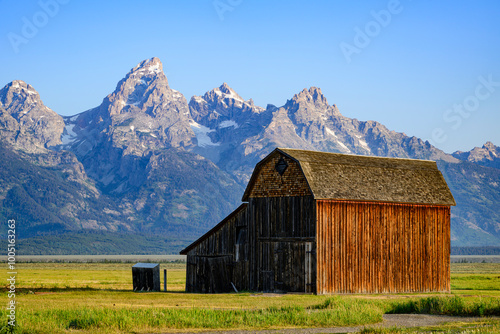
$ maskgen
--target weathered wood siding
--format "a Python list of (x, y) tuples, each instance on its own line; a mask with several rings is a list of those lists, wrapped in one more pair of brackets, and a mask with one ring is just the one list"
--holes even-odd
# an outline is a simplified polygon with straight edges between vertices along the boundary
[(215, 293), (229, 292), (232, 291), (231, 283), (234, 279), (232, 269), (234, 265), (232, 255), (212, 256), (208, 256), (188, 255), (186, 275), (186, 292)]
[(199, 292), (208, 293), (233, 291), (232, 282), (238, 290), (244, 290), (249, 289), (248, 273), (249, 267), (249, 250), (247, 224), (247, 215), (246, 206), (230, 218), (223, 221), (219, 228), (211, 233), (187, 253), (186, 284), (186, 292)]
[(133, 287), (133, 291), (160, 291), (160, 276), (159, 263), (154, 267), (137, 267), (137, 265), (132, 267)]
[(315, 239), (316, 231), (315, 227), (316, 219), (315, 213), (316, 205), (312, 196), (287, 197), (250, 198), (247, 209), (249, 222), (249, 244), (254, 245), (250, 249), (250, 269), (249, 276), (251, 284), (251, 289), (261, 291), (315, 292)]
[(316, 209), (318, 218), (316, 234), (317, 240), (317, 294), (338, 293), (364, 293), (450, 291), (450, 206), (438, 206), (344, 201), (318, 200)]

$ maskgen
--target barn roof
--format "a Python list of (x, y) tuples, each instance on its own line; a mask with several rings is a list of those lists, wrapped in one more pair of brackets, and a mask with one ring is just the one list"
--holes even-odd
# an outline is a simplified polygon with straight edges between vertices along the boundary
[(260, 162), (256, 166), (243, 196), (243, 201), (248, 201), (251, 190), (256, 181), (261, 167), (265, 162), (276, 154), (282, 154), (295, 161), (299, 164), (315, 199), (353, 200), (440, 205), (457, 205), (448, 187), (444, 178), (438, 169), (436, 162), (427, 160), (392, 158), (352, 155), (282, 148), (277, 148)]
[(247, 207), (247, 203), (242, 203), (240, 206), (225, 218), (211, 229), (195, 241), (184, 249), (180, 251), (180, 254), (185, 255), (191, 250), (221, 228), (231, 219)]

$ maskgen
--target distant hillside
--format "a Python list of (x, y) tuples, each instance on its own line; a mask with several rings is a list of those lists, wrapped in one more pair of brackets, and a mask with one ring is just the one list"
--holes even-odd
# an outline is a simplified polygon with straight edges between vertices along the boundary
[(25, 239), (21, 239), (18, 244), (19, 255), (101, 255), (99, 254), (114, 255), (130, 254), (159, 255), (178, 254), (179, 249), (183, 247), (192, 240), (192, 236), (185, 238), (180, 238), (174, 235), (170, 237), (166, 236), (131, 233), (117, 233), (85, 232), (82, 231), (66, 233), (63, 235), (55, 235), (41, 236)]

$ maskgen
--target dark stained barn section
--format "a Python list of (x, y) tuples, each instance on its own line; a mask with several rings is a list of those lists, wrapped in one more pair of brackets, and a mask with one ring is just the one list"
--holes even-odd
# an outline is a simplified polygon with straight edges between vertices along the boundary
[(245, 202), (227, 217), (194, 243), (181, 252), (183, 254), (188, 254), (187, 261), (187, 272), (189, 272), (186, 278), (186, 291), (194, 291), (211, 293), (216, 292), (225, 292), (234, 291), (231, 282), (237, 282), (239, 288), (243, 288), (248, 286), (248, 258), (247, 225), (246, 210), (247, 205)]
[(186, 291), (207, 293), (232, 291), (232, 289), (277, 292), (299, 292), (323, 294), (336, 293), (361, 293), (450, 291), (450, 207), (456, 203), (434, 161), (359, 156), (290, 149), (276, 149), (257, 164), (243, 196), (244, 204), (203, 236), (181, 252), (187, 255)]

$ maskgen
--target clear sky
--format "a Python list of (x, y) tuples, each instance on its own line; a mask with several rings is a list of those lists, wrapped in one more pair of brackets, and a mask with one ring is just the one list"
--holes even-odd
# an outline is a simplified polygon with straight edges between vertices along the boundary
[(500, 146), (500, 1), (396, 1), (260, 1), (256, 0), (142, 1), (45, 0), (35, 1), (0, 0), (0, 87), (16, 79), (24, 80), (38, 90), (45, 104), (61, 115), (72, 115), (99, 105), (104, 97), (115, 89), (117, 82), (141, 60), (155, 56), (160, 58), (171, 87), (183, 93), (189, 101), (191, 95), (200, 95), (226, 82), (245, 99), (253, 98), (256, 104), (264, 107), (269, 103), (281, 106), (296, 93), (309, 86), (320, 87), (331, 105), (336, 104), (344, 115), (362, 120), (376, 120), (393, 130), (425, 139), (447, 152), (470, 149), (489, 140)]

